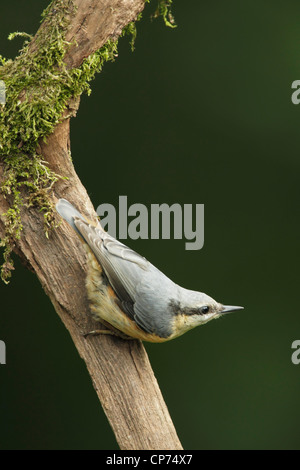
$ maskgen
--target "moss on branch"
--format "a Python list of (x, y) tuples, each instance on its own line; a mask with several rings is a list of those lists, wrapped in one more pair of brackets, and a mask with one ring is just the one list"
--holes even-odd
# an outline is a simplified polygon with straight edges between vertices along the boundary
[[(13, 60), (7, 60), (0, 55), (0, 79), (4, 81), (6, 90), (6, 103), (0, 107), (0, 157), (4, 165), (4, 179), (1, 184), (0, 189), (4, 197), (8, 199), (10, 207), (2, 216), (5, 226), (5, 235), (0, 242), (4, 251), (3, 255), (4, 261), (1, 268), (1, 277), (4, 282), (8, 282), (13, 266), (11, 255), (16, 240), (21, 237), (22, 223), (20, 215), (22, 206), (36, 206), (44, 216), (45, 235), (48, 236), (48, 230), (54, 227), (54, 218), (50, 195), (54, 184), (61, 176), (54, 173), (47, 165), (39, 151), (39, 141), (45, 141), (61, 120), (70, 100), (84, 93), (91, 94), (90, 83), (96, 73), (100, 72), (105, 62), (113, 61), (117, 55), (118, 40), (109, 40), (98, 50), (85, 59), (78, 68), (67, 69), (64, 58), (72, 44), (67, 42), (65, 38), (69, 24), (75, 12), (74, 1), (53, 0), (42, 14), (43, 25), (33, 39), (29, 34), (17, 32), (10, 35), (10, 40), (20, 36), (26, 39), (18, 56)], [(174, 26), (173, 18), (170, 12), (171, 0), (159, 0), (155, 16), (161, 15), (168, 26)], [(130, 43), (133, 50), (136, 36), (136, 22), (131, 22), (123, 30), (121, 36), (131, 35)], [(142, 17), (140, 13), (136, 21)]]

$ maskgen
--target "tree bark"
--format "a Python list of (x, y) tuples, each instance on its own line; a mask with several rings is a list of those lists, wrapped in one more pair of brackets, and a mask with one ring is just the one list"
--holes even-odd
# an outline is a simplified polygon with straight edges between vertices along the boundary
[[(182, 449), (180, 443), (142, 343), (136, 340), (128, 341), (108, 335), (84, 338), (83, 334), (94, 329), (98, 326), (91, 318), (85, 288), (86, 264), (86, 255), (81, 243), (75, 233), (64, 223), (49, 233), (49, 239), (45, 237), (43, 217), (34, 207), (23, 208), (21, 213), (23, 228), (21, 239), (16, 241), (15, 251), (27, 265), (38, 277), (46, 293), (50, 298), (54, 307), (68, 330), (80, 355), (85, 361), (96, 391), (121, 449)], [(77, 10), (69, 25), (66, 39), (74, 44), (67, 52), (65, 59), (68, 68), (78, 67), (85, 58), (98, 49), (110, 39), (118, 37), (125, 25), (134, 20), (144, 6), (144, 0), (74, 0)], [(40, 141), (40, 151), (49, 168), (60, 175), (67, 176), (68, 180), (60, 180), (54, 185), (52, 198), (54, 204), (59, 197), (66, 198), (91, 219), (96, 216), (86, 191), (76, 173), (69, 156), (70, 143), (69, 118), (58, 124), (45, 143)], [(0, 194), (0, 214), (4, 213), (9, 207), (9, 201)], [(79, 100), (70, 104), (65, 114), (76, 111)], [(0, 215), (0, 236), (4, 236), (4, 222)], [(0, 160), (0, 182), (3, 181), (4, 167)], [(30, 46), (34, 49), (38, 46), (34, 37)], [(45, 21), (40, 28), (46, 28)]]

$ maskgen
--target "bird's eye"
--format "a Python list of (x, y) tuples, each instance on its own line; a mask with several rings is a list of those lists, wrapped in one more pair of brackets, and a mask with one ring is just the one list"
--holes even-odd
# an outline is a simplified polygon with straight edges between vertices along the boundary
[(201, 314), (205, 315), (203, 314), (208, 314), (210, 310), (209, 306), (203, 306), (203, 308), (202, 306), (200, 310)]

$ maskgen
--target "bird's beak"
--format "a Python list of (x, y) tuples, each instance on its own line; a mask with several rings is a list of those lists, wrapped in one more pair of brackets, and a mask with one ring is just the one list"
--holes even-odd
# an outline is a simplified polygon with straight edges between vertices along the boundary
[(230, 306), (224, 305), (223, 308), (220, 313), (222, 314), (226, 314), (237, 310), (241, 310), (245, 308), (244, 307), (238, 306)]

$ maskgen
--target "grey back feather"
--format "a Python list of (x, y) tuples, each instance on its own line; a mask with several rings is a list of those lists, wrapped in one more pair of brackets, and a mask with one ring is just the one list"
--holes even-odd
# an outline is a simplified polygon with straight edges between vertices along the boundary
[(105, 232), (100, 225), (96, 227), (88, 223), (78, 211), (67, 200), (60, 200), (56, 208), (60, 214), (81, 236), (89, 246), (103, 269), (124, 310), (145, 332), (157, 334), (161, 337), (168, 337), (172, 332), (172, 313), (170, 309), (170, 299), (178, 300), (180, 287), (172, 281), (143, 257)]

